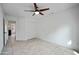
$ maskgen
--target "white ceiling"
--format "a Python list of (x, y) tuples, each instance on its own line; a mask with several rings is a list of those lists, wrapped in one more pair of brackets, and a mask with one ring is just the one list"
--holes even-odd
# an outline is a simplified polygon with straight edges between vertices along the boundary
[[(33, 4), (31, 3), (4, 3), (2, 4), (4, 12), (4, 13), (9, 15), (16, 16), (32, 16), (33, 12), (24, 12), (24, 10), (33, 10), (34, 8), (33, 9)], [(78, 4), (76, 3), (39, 3), (37, 4), (40, 9), (45, 8), (50, 8), (50, 10), (42, 12), (46, 15), (48, 15), (54, 13), (60, 12), (64, 10), (74, 6)]]

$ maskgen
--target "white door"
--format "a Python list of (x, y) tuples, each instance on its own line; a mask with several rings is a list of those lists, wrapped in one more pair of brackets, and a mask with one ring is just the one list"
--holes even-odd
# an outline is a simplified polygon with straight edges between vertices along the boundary
[(8, 35), (7, 24), (7, 20), (6, 22), (4, 18), (3, 21), (3, 45), (5, 46), (8, 39)]

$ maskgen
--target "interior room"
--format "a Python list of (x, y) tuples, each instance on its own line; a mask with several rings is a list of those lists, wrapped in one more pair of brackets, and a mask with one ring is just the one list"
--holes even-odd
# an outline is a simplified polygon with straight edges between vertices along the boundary
[(0, 3), (0, 55), (74, 55), (79, 54), (79, 29), (78, 31), (79, 27), (79, 4), (77, 3)]

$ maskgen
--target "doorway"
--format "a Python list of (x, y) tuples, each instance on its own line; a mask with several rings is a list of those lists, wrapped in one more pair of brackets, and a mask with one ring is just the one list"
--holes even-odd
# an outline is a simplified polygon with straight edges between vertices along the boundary
[(16, 39), (16, 21), (8, 21), (8, 39), (12, 41), (13, 43)]

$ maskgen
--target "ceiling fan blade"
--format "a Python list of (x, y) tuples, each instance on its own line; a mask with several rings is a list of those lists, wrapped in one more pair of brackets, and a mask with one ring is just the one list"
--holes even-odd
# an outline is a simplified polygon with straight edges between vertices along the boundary
[(34, 3), (35, 12), (37, 9), (38, 8), (36, 3)]
[(34, 13), (32, 16), (34, 16), (36, 14)]
[(44, 15), (43, 13), (39, 12), (39, 14)]
[(36, 12), (33, 10), (23, 10), (26, 12)]
[(44, 8), (46, 9), (41, 9), (38, 11), (45, 11), (50, 9), (48, 8)]

